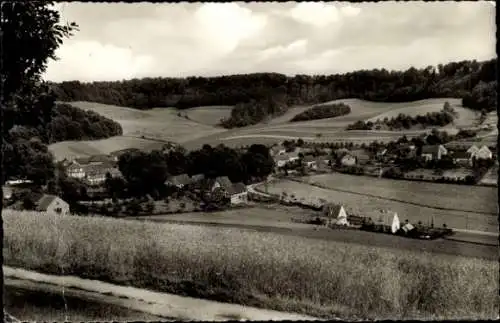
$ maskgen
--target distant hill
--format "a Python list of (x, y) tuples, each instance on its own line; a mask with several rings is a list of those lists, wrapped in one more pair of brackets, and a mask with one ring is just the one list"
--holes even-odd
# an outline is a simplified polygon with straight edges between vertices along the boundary
[(147, 78), (124, 81), (83, 83), (76, 81), (57, 83), (51, 83), (52, 88), (60, 101), (87, 101), (143, 109), (158, 107), (174, 107), (181, 109), (203, 106), (234, 106), (230, 116), (223, 123), (226, 128), (239, 127), (258, 123), (271, 117), (285, 114), (291, 105), (312, 104), (347, 98), (356, 98), (379, 102), (403, 102), (442, 97), (462, 97), (464, 106), (477, 110), (493, 111), (496, 107), (496, 58), (485, 62), (469, 61), (460, 61), (423, 69), (410, 68), (406, 71), (364, 70), (344, 74), (315, 76), (299, 75), (291, 77), (275, 73), (261, 73), (215, 77), (161, 78)]

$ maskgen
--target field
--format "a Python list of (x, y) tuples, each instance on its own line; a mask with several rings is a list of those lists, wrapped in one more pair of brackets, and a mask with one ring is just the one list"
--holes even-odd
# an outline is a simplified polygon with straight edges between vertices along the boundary
[[(96, 154), (106, 154), (113, 151), (128, 148), (137, 148), (145, 150), (159, 149), (165, 141), (170, 141), (180, 143), (224, 131), (211, 125), (217, 114), (227, 114), (228, 108), (222, 108), (215, 107), (215, 111), (207, 113), (208, 108), (196, 108), (192, 111), (186, 110), (178, 110), (174, 108), (157, 108), (150, 110), (138, 110), (129, 108), (113, 106), (89, 102), (70, 102), (74, 106), (86, 110), (91, 110), (120, 123), (123, 129), (123, 135), (102, 140), (92, 141), (72, 141), (62, 142), (50, 145), (50, 149), (58, 161), (70, 155), (83, 156), (88, 156)], [(185, 114), (192, 115), (195, 120), (190, 120), (183, 117)], [(180, 118), (177, 113), (181, 113)]]
[[(322, 104), (345, 103), (351, 107), (351, 114), (334, 118), (290, 123), (289, 120), (297, 114), (309, 109), (312, 105), (292, 107), (283, 115), (259, 124), (237, 129), (226, 130), (216, 126), (221, 118), (230, 116), (230, 106), (200, 107), (183, 110), (172, 108), (157, 108), (150, 110), (138, 110), (88, 102), (71, 102), (74, 106), (94, 111), (119, 122), (123, 126), (125, 139), (110, 138), (99, 142), (70, 142), (52, 145), (57, 159), (63, 159), (59, 156), (76, 154), (84, 156), (132, 147), (147, 150), (155, 149), (162, 144), (153, 140), (178, 142), (190, 149), (196, 149), (207, 143), (213, 145), (223, 143), (231, 147), (236, 147), (255, 143), (272, 144), (288, 139), (301, 139), (318, 142), (330, 142), (349, 141), (361, 143), (368, 143), (375, 140), (384, 141), (395, 140), (404, 134), (410, 137), (417, 136), (428, 130), (394, 131), (345, 131), (346, 126), (358, 120), (366, 120), (403, 113), (412, 114), (440, 110), (447, 100), (459, 113), (459, 117), (455, 124), (444, 128), (451, 133), (456, 133), (458, 128), (472, 124), (476, 121), (475, 112), (461, 107), (459, 99), (442, 98), (403, 103), (389, 103), (373, 102), (356, 99), (345, 99), (326, 102)], [(486, 141), (497, 140), (493, 134), (480, 140)], [(117, 149), (112, 149), (116, 145), (120, 145)]]
[[(377, 179), (365, 177), (354, 178), (350, 186), (348, 180), (340, 178), (337, 182), (330, 175), (318, 175), (309, 180), (316, 182), (323, 182), (325, 187), (335, 184), (335, 189), (328, 189), (288, 180), (279, 181), (269, 185), (269, 194), (280, 194), (284, 192), (295, 194), (296, 198), (318, 203), (320, 199), (343, 204), (346, 208), (347, 212), (373, 218), (377, 217), (377, 210), (386, 209), (397, 212), (402, 222), (407, 219), (415, 224), (420, 221), (430, 224), (432, 220), (436, 226), (446, 225), (452, 228), (493, 232), (498, 232), (498, 222), (496, 214), (496, 203), (497, 197), (496, 188), (459, 186), (447, 184), (439, 191), (432, 194), (434, 187), (427, 183), (403, 181), (389, 181), (385, 188)], [(454, 197), (452, 192), (457, 192), (463, 187), (466, 195), (458, 195)], [(427, 193), (425, 189), (429, 185), (430, 189)], [(420, 189), (415, 185), (420, 184)], [(447, 186), (451, 186), (448, 191)]]
[(425, 319), (492, 319), (498, 316), (498, 262), (485, 260), (365, 247), (242, 230), (183, 225), (162, 224), (99, 218), (38, 216), (27, 213), (3, 214), (5, 232), (3, 253), (5, 264), (55, 274), (77, 274), (82, 277), (154, 289), (165, 292), (180, 293), (285, 311), (296, 312), (327, 318), (337, 316), (348, 319), (356, 318)]

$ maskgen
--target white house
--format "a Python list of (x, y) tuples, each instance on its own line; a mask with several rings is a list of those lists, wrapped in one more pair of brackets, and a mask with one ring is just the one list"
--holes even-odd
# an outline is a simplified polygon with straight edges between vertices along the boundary
[(35, 210), (41, 212), (46, 212), (50, 214), (67, 215), (69, 214), (69, 205), (63, 200), (55, 195), (51, 195), (45, 194), (36, 202), (36, 206)]
[(487, 146), (483, 145), (478, 151), (472, 154), (472, 158), (479, 159), (491, 159), (493, 158), (493, 154), (489, 148)]
[(308, 155), (303, 158), (303, 164), (307, 167), (311, 169), (316, 169), (317, 167), (317, 159), (310, 155)]
[(477, 146), (473, 145), (467, 150), (467, 154), (468, 153), (472, 156), (479, 151), (479, 148)]
[(338, 204), (330, 203), (323, 206), (323, 213), (327, 218), (328, 216), (327, 226), (332, 225), (340, 225), (349, 226), (349, 223), (347, 219), (347, 215), (345, 210), (343, 206)]
[(276, 156), (275, 157), (275, 162), (277, 167), (282, 167), (288, 163), (295, 161), (299, 159), (298, 153), (297, 152), (293, 152), (293, 153), (284, 154)]
[(384, 211), (382, 210), (379, 215), (379, 217), (376, 222), (375, 224), (383, 227), (384, 229), (389, 230), (394, 234), (395, 233), (400, 229), (400, 221), (398, 216), (397, 213), (393, 212)]

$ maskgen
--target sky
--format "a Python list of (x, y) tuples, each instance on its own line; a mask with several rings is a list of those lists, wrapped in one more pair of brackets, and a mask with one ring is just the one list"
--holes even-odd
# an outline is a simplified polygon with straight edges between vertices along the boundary
[(474, 59), (480, 61), (496, 57), (495, 44), (495, 3), (486, 1), (470, 2), (397, 2), (388, 1), (375, 3), (329, 2), (246, 3), (242, 2), (221, 3), (58, 3), (53, 7), (60, 12), (62, 22), (76, 22), (80, 29), (57, 50), (58, 61), (49, 61), (44, 79), (57, 82), (70, 80), (91, 81), (108, 81), (147, 77), (211, 76), (261, 72), (274, 72), (288, 75), (303, 74), (337, 74), (363, 69), (385, 68), (391, 70), (402, 70), (413, 66), (418, 68), (454, 61)]

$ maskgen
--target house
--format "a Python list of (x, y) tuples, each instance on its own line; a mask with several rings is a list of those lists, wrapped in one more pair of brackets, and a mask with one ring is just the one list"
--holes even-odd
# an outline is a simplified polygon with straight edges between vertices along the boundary
[(327, 226), (332, 225), (340, 225), (349, 226), (349, 223), (347, 219), (347, 215), (345, 210), (343, 206), (338, 204), (330, 203), (329, 204), (325, 204), (323, 207), (323, 215), (327, 217), (328, 218), (327, 222)]
[(446, 148), (442, 145), (427, 145), (422, 147), (422, 151), (421, 155), (426, 161), (433, 160), (439, 160), (443, 157), (441, 156), (447, 155), (448, 152)]
[(401, 228), (405, 233), (409, 233), (410, 231), (414, 230), (414, 226), (412, 224), (408, 223), (407, 223)]
[(477, 152), (473, 153), (471, 157), (474, 159), (491, 159), (493, 158), (493, 154), (492, 152), (487, 146), (483, 145)]
[(246, 186), (242, 183), (234, 183), (236, 184), (232, 184), (230, 188), (227, 192), (227, 194), (230, 198), (231, 203), (232, 205), (236, 205), (246, 203), (248, 202), (248, 194)]
[(345, 155), (344, 155), (341, 160), (341, 164), (344, 166), (352, 166), (356, 164), (356, 157), (349, 153)]
[(400, 221), (398, 216), (397, 213), (383, 210), (380, 210), (378, 218), (374, 225), (376, 225), (383, 229), (383, 231), (389, 231), (393, 233), (393, 234), (397, 232), (400, 228)]
[(477, 146), (473, 145), (467, 150), (467, 154), (468, 153), (472, 156), (479, 151), (479, 148)]
[(218, 177), (209, 181), (210, 188), (211, 189), (209, 190), (213, 192), (215, 189), (220, 188), (226, 191), (227, 192), (231, 190), (233, 184), (232, 183), (227, 176), (221, 176), (219, 177)]
[(54, 214), (67, 215), (69, 214), (69, 205), (59, 197), (54, 195), (45, 194), (34, 204), (36, 205), (35, 210), (41, 212), (46, 212), (50, 214)]
[(106, 179), (106, 174), (110, 172), (110, 175), (121, 176), (121, 173), (108, 162), (104, 163), (91, 163), (87, 165), (81, 166), (84, 174), (83, 181), (90, 185), (100, 185), (104, 183)]
[(191, 178), (186, 174), (179, 174), (181, 175), (173, 176), (170, 177), (165, 181), (165, 185), (170, 186), (176, 187), (176, 188), (180, 189), (192, 183), (193, 182)]
[(352, 156), (356, 158), (356, 163), (362, 165), (363, 165), (367, 164), (370, 160), (370, 156), (362, 149), (358, 149), (356, 150), (352, 150), (350, 153)]

